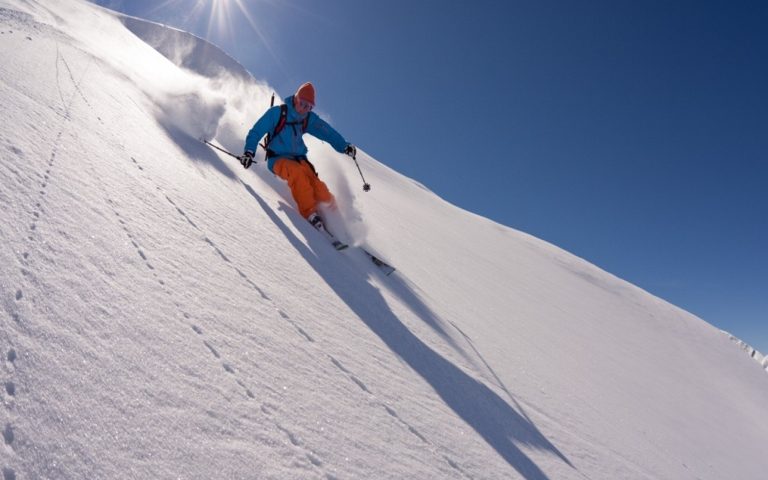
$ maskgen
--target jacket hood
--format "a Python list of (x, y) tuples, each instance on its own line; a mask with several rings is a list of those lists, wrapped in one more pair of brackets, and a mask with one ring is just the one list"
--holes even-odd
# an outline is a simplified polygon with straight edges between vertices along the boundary
[(287, 116), (286, 120), (290, 122), (295, 121), (299, 121), (303, 120), (308, 116), (310, 112), (304, 115), (300, 115), (295, 109), (293, 104), (293, 100), (296, 95), (292, 95), (285, 98), (284, 101), (287, 106)]

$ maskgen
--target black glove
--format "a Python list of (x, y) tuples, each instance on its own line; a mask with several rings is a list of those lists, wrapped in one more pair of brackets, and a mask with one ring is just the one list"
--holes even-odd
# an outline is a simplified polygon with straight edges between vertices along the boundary
[(254, 157), (254, 153), (250, 151), (246, 151), (242, 156), (238, 157), (242, 165), (245, 169), (247, 169), (252, 165)]
[(344, 153), (352, 157), (352, 158), (356, 158), (356, 148), (353, 144), (348, 144), (345, 148)]

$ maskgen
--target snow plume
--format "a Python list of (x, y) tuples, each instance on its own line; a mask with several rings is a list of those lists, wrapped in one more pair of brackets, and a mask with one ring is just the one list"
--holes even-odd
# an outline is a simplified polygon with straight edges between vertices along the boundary
[[(62, 8), (68, 11), (65, 19), (60, 21), (63, 30), (77, 37), (81, 48), (86, 51), (99, 63), (99, 67), (109, 69), (139, 87), (145, 95), (145, 106), (165, 129), (175, 134), (180, 132), (192, 138), (216, 139), (226, 148), (236, 152), (242, 149), (243, 139), (252, 124), (269, 105), (270, 88), (254, 79), (244, 68), (216, 47), (193, 35), (144, 20), (123, 16), (110, 11), (74, 2), (68, 2)], [(45, 7), (34, 7), (45, 12)], [(136, 36), (143, 40), (137, 43)]]
[(214, 78), (205, 78), (185, 70), (180, 70), (181, 74), (173, 84), (155, 83), (156, 89), (147, 93), (153, 100), (158, 121), (166, 128), (180, 131), (196, 139), (215, 139), (226, 149), (235, 153), (242, 153), (245, 136), (253, 124), (269, 106), (269, 87), (255, 81), (248, 81), (226, 74), (222, 74)]
[[(120, 15), (119, 19), (125, 27), (174, 65), (192, 82), (186, 92), (179, 92), (179, 85), (174, 83), (168, 93), (161, 95), (159, 103), (163, 111), (160, 116), (164, 125), (172, 125), (191, 136), (198, 138), (215, 139), (227, 149), (237, 153), (242, 149), (244, 137), (251, 125), (269, 106), (269, 100), (272, 91), (269, 86), (256, 80), (245, 68), (214, 45), (192, 34), (142, 19)], [(190, 108), (178, 105), (188, 100), (194, 105)]]
[(356, 171), (351, 159), (345, 155), (335, 151), (327, 144), (309, 136), (304, 136), (309, 149), (309, 156), (322, 180), (326, 183), (336, 199), (335, 206), (331, 208), (320, 208), (329, 229), (349, 243), (356, 246), (365, 245), (368, 232), (362, 213), (356, 205), (357, 196), (353, 189), (357, 182), (361, 182)]
[[(237, 153), (242, 153), (245, 138), (248, 132), (255, 122), (270, 107), (270, 97), (273, 91), (267, 84), (253, 80), (246, 80), (226, 74), (222, 74), (216, 77), (207, 80), (209, 88), (226, 99), (226, 109), (219, 121), (215, 139), (228, 150)], [(279, 104), (280, 100), (276, 98), (274, 103)]]
[(158, 97), (158, 120), (167, 128), (174, 128), (193, 138), (202, 138), (209, 139), (214, 138), (220, 121), (226, 110), (226, 103), (223, 98), (212, 95), (205, 95), (199, 90), (193, 90), (183, 93), (168, 92)]
[(140, 87), (145, 95), (144, 103), (164, 127), (180, 131), (192, 137), (215, 134), (219, 120), (225, 111), (225, 97), (211, 88), (207, 79), (179, 68), (148, 45), (141, 42), (136, 42), (134, 34), (127, 30), (119, 20), (107, 10), (90, 8), (86, 5), (76, 2), (68, 2), (61, 8), (68, 12), (63, 19), (57, 21), (65, 32), (78, 38), (78, 47), (88, 53), (101, 69), (111, 70), (131, 83)]

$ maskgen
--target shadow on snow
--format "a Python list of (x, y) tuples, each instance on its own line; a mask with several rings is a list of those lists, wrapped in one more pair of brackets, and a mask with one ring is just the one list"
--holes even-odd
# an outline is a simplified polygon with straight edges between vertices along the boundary
[[(573, 469), (572, 464), (551, 442), (547, 440), (530, 419), (519, 413), (488, 387), (469, 375), (428, 346), (409, 330), (392, 311), (380, 291), (368, 282), (368, 277), (374, 267), (367, 271), (357, 268), (350, 268), (340, 275), (336, 265), (319, 257), (299, 239), (251, 187), (243, 183), (246, 189), (256, 200), (268, 216), (295, 248), (360, 319), (398, 356), (429, 384), (445, 403), (449, 407), (496, 451), (512, 467), (527, 480), (548, 480), (547, 476), (517, 445), (524, 445), (554, 454)], [(416, 305), (410, 304), (418, 315), (427, 315), (424, 321), (433, 325), (436, 320), (426, 305), (417, 300)], [(311, 227), (286, 208), (300, 230), (310, 231)], [(412, 293), (405, 298), (417, 299), (416, 295)], [(328, 247), (328, 255), (337, 255)]]

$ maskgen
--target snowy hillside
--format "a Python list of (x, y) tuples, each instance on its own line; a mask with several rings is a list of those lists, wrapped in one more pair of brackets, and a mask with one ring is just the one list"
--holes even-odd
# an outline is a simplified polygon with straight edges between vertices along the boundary
[(238, 153), (248, 130), (268, 105), (272, 89), (248, 76), (227, 55), (191, 36), (134, 19), (127, 20), (82, 1), (0, 0), (0, 247), (1, 467), (4, 479), (682, 479), (763, 479), (768, 471), (768, 374), (727, 336), (705, 322), (543, 241), (461, 210), (365, 154), (357, 156), (372, 190), (365, 194), (355, 165), (320, 142), (310, 142), (310, 155), (342, 206), (329, 223), (352, 243), (372, 248), (399, 269), (387, 277), (356, 247), (339, 254), (295, 212), (287, 188), (259, 163), (249, 170), (197, 141), (203, 135)]

